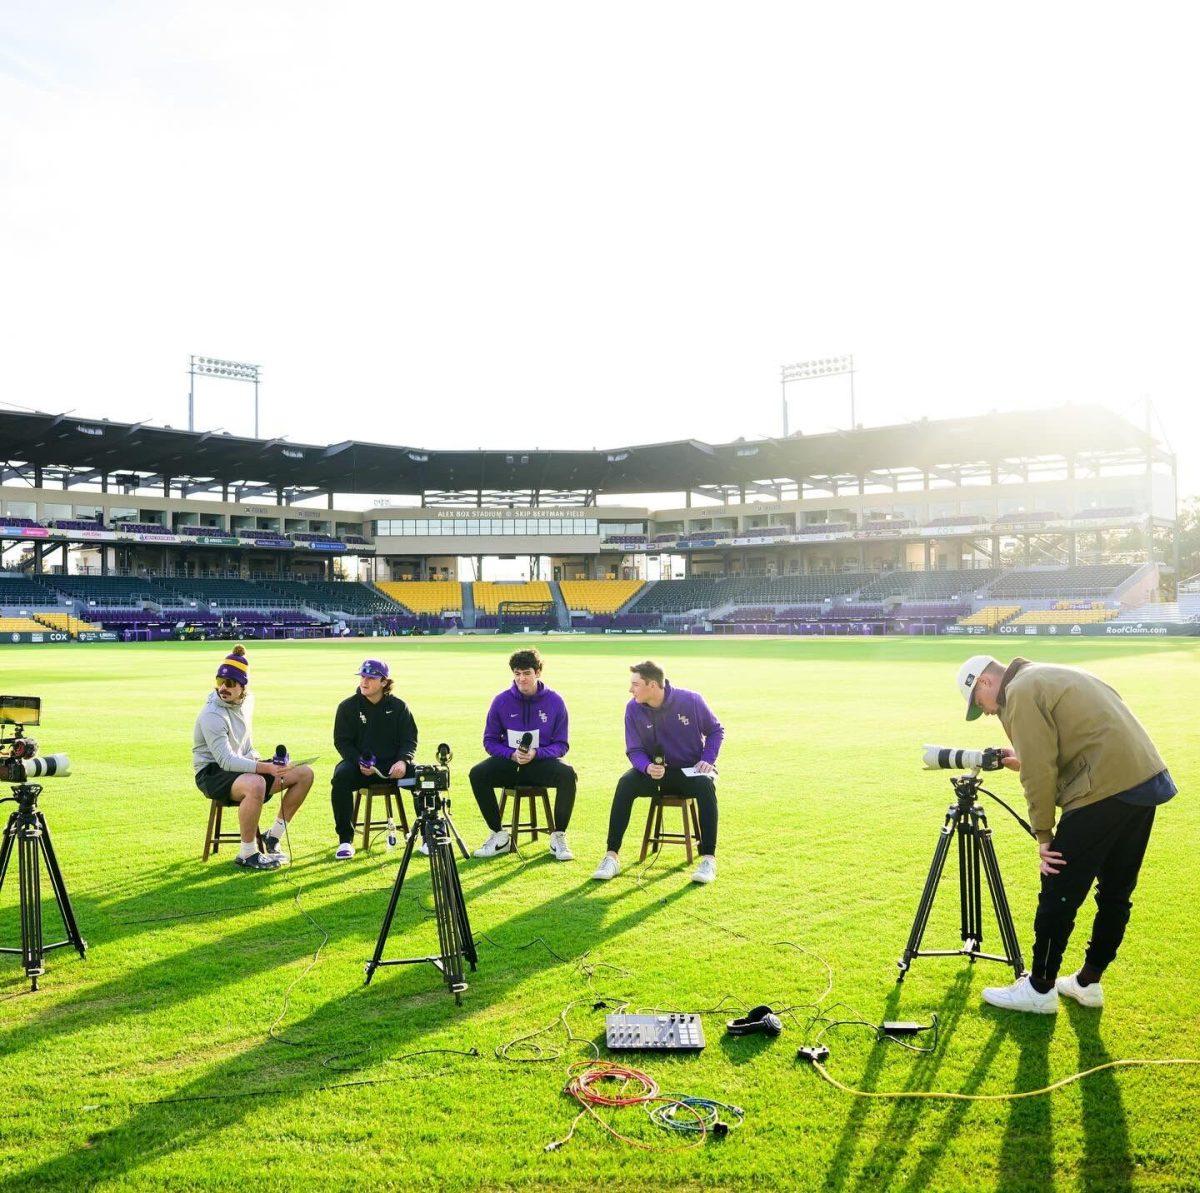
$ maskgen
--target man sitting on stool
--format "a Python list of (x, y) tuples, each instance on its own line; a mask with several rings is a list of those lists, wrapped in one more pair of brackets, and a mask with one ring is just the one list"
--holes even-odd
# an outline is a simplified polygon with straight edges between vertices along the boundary
[[(238, 805), (241, 845), (234, 862), (247, 869), (274, 869), (289, 859), (278, 848), (290, 821), (310, 790), (314, 778), (312, 768), (262, 760), (251, 744), (254, 695), (248, 691), (248, 662), (244, 646), (237, 644), (216, 671), (216, 690), (210, 694), (195, 722), (193, 737), (193, 762), (196, 786), (209, 798)], [(276, 788), (284, 791), (278, 818), (264, 836), (265, 854), (259, 851), (256, 841), (263, 804), (270, 799)]]
[[(334, 746), (341, 759), (334, 771), (331, 782), (331, 801), (339, 844), (335, 853), (337, 860), (354, 858), (353, 796), (355, 791), (382, 777), (400, 781), (410, 772), (417, 743), (417, 726), (406, 704), (393, 694), (388, 665), (380, 660), (365, 660), (357, 673), (360, 678), (357, 691), (338, 705), (334, 725)], [(374, 770), (361, 762), (374, 758)]]
[(607, 852), (592, 878), (608, 881), (619, 872), (618, 854), (635, 798), (660, 794), (696, 798), (700, 824), (700, 862), (691, 879), (699, 883), (710, 883), (716, 876), (715, 852), (718, 818), (714, 767), (725, 732), (699, 693), (672, 687), (661, 668), (649, 660), (631, 667), (630, 699), (625, 712), (626, 753), (633, 767), (618, 780), (610, 815)]
[(508, 661), (515, 682), (493, 699), (486, 718), (483, 745), (489, 757), (471, 769), (470, 780), (475, 799), (492, 833), (473, 856), (484, 858), (509, 850), (511, 835), (502, 827), (495, 787), (540, 786), (555, 789), (554, 830), (550, 835), (549, 850), (559, 862), (574, 859), (565, 835), (576, 797), (576, 771), (561, 760), (568, 751), (568, 715), (564, 700), (539, 679), (544, 665), (537, 649), (524, 649), (513, 654)]

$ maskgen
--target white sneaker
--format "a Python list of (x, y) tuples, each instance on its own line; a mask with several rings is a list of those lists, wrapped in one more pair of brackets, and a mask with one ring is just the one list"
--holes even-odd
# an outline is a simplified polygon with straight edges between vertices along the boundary
[(430, 854), (430, 849), (427, 843), (422, 839), (416, 846), (416, 851), (424, 856), (428, 857)]
[(567, 861), (574, 860), (574, 855), (566, 841), (565, 832), (551, 832), (549, 844), (550, 851), (557, 861)]
[(475, 850), (473, 856), (480, 858), (488, 858), (493, 857), (503, 852), (509, 851), (510, 837), (508, 832), (502, 829), (491, 834), (479, 848)]
[(340, 843), (334, 855), (337, 860), (345, 860), (352, 859), (355, 855), (355, 846), (351, 843)]
[(619, 859), (606, 855), (601, 862), (591, 877), (596, 880), (607, 881), (616, 876), (620, 868)]
[(1060, 976), (1056, 981), (1056, 988), (1059, 994), (1070, 997), (1083, 1006), (1097, 1008), (1104, 1006), (1104, 997), (1100, 982), (1092, 983), (1086, 986), (1079, 985), (1076, 973), (1065, 976)]
[(981, 993), (983, 1000), (991, 1005), (1004, 1009), (1043, 1014), (1055, 1014), (1059, 1007), (1058, 991), (1053, 989), (1043, 994), (1035, 990), (1030, 983), (1028, 975), (1024, 975), (1009, 986), (984, 988)]
[(698, 867), (691, 877), (693, 882), (705, 884), (712, 882), (716, 876), (716, 863), (714, 857), (703, 857), (700, 861)]

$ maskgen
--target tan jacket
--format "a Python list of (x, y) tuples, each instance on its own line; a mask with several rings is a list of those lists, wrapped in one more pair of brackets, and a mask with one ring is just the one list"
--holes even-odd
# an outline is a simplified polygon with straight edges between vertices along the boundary
[(1052, 839), (1056, 807), (1066, 811), (1084, 807), (1144, 783), (1166, 767), (1145, 730), (1114, 689), (1087, 672), (1073, 667), (1034, 663), (1018, 658), (1009, 665), (999, 689), (999, 719), (1021, 763), (1020, 776), (1028, 804), (1031, 824), (1041, 843)]

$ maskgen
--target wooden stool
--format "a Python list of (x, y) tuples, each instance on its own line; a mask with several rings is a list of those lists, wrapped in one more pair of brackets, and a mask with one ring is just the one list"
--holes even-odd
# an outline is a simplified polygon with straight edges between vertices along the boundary
[[(515, 788), (503, 788), (499, 811), (503, 826), (504, 813), (509, 797), (513, 797), (513, 811), (510, 832), (509, 852), (516, 852), (519, 834), (523, 833), (535, 840), (541, 833), (553, 833), (555, 829), (547, 788), (538, 786), (519, 786)], [(528, 801), (529, 817), (527, 821), (520, 821), (521, 803), (523, 799)], [(540, 797), (545, 819), (544, 827), (538, 825), (537, 801)]]
[[(234, 802), (210, 799), (210, 811), (202, 858), (206, 862), (210, 855), (217, 853), (221, 842), (231, 842), (241, 845), (240, 829), (230, 832), (222, 833), (221, 828), (223, 808), (237, 806)], [(263, 847), (263, 838), (260, 831), (256, 836), (260, 852)]]
[[(682, 844), (686, 847), (688, 863), (693, 861), (693, 845), (699, 850), (700, 834), (696, 802), (693, 797), (676, 796), (656, 794), (651, 799), (639, 861), (644, 861), (648, 852), (652, 847), (657, 853), (662, 844)], [(683, 833), (665, 833), (662, 826), (664, 808), (677, 808), (682, 809)]]
[[(373, 782), (355, 791), (352, 818), (354, 829), (362, 828), (362, 850), (369, 850), (370, 833), (375, 829), (386, 829), (389, 819), (393, 819), (397, 829), (404, 836), (408, 836), (409, 828), (403, 798), (403, 789), (399, 789), (394, 781), (384, 782)], [(386, 816), (381, 820), (372, 818), (372, 799), (382, 796)], [(360, 805), (365, 791), (366, 797), (365, 818), (360, 822), (359, 817)]]

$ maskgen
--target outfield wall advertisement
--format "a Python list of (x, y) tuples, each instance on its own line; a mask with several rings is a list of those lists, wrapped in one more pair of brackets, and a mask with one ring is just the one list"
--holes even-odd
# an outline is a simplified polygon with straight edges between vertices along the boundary
[(1005, 625), (993, 630), (983, 626), (946, 626), (943, 632), (953, 635), (986, 635), (1014, 637), (1027, 636), (1076, 637), (1089, 636), (1116, 638), (1129, 637), (1195, 636), (1200, 635), (1200, 625), (1150, 621), (1053, 625), (1038, 624), (1028, 625)]

